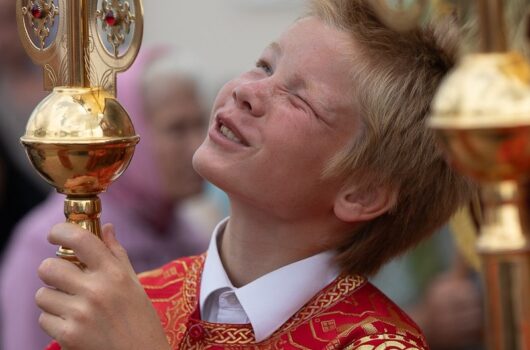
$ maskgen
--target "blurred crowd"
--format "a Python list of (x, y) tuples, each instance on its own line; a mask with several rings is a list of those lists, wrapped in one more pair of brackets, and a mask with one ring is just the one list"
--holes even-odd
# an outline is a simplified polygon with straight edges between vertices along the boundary
[[(116, 227), (118, 238), (126, 248), (137, 272), (148, 270), (180, 256), (199, 253), (205, 250), (212, 227), (225, 213), (226, 208), (215, 189), (204, 183), (191, 167), (191, 156), (204, 137), (208, 119), (208, 103), (204, 89), (208, 84), (193, 56), (180, 50), (167, 48), (144, 49), (131, 69), (118, 77), (118, 98), (129, 113), (141, 140), (129, 169), (101, 198), (103, 205), (102, 222), (112, 222)], [(45, 235), (53, 224), (63, 221), (62, 206), (64, 196), (54, 193), (32, 169), (18, 140), (33, 109), (46, 94), (42, 89), (41, 69), (32, 64), (20, 45), (14, 15), (14, 0), (0, 0), (0, 137), (0, 350), (41, 349), (51, 340), (38, 328), (37, 320), (39, 312), (33, 301), (35, 292), (41, 285), (36, 274), (37, 267), (44, 258), (53, 256), (56, 248), (46, 242)], [(389, 264), (374, 279), (375, 284), (406, 309), (425, 331), (433, 350), (456, 349), (481, 349), (482, 309), (481, 293), (476, 273), (458, 256), (448, 230), (444, 230), (409, 254)]]

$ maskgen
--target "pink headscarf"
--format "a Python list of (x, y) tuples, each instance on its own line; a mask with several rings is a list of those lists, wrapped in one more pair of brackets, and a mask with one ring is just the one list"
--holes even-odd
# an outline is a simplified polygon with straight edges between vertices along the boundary
[(142, 75), (149, 64), (166, 51), (161, 48), (148, 50), (141, 50), (132, 67), (125, 72), (118, 75), (118, 100), (127, 111), (134, 125), (136, 132), (141, 138), (135, 149), (135, 153), (127, 170), (110, 186), (106, 195), (115, 197), (134, 210), (142, 217), (163, 228), (167, 223), (168, 217), (173, 209), (174, 203), (164, 193), (162, 186), (162, 179), (157, 165), (153, 156), (151, 131), (145, 116), (144, 100), (142, 89)]

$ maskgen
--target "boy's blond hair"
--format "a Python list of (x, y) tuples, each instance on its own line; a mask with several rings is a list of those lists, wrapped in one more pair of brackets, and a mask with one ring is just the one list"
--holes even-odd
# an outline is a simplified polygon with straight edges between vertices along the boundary
[(449, 168), (436, 144), (433, 132), (427, 128), (426, 121), (432, 99), (442, 79), (451, 68), (456, 51), (456, 45), (447, 31), (424, 28), (405, 33), (398, 33), (389, 29), (380, 23), (366, 0), (313, 0), (310, 14), (351, 35), (354, 49), (352, 55), (352, 83), (355, 89), (354, 101), (358, 107), (363, 126), (361, 133), (353, 138), (352, 143), (329, 164), (324, 176), (343, 176), (363, 187), (366, 192), (381, 186), (389, 190), (397, 190), (397, 203), (391, 211), (365, 224), (349, 236), (339, 249), (339, 259), (344, 271), (351, 273), (371, 274), (377, 271), (384, 263), (417, 243), (445, 223), (456, 209), (468, 201), (473, 191), (472, 185)]

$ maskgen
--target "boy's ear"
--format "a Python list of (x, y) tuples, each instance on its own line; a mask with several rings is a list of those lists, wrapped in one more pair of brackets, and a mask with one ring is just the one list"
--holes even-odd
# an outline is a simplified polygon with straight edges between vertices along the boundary
[(344, 186), (335, 199), (334, 210), (336, 217), (342, 221), (350, 223), (359, 222), (363, 222), (371, 220), (389, 211), (395, 205), (397, 198), (398, 190), (393, 188), (381, 186), (374, 188), (360, 188), (355, 184)]

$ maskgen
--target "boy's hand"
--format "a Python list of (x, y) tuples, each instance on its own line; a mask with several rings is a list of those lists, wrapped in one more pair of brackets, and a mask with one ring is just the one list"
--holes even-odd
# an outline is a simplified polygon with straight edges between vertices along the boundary
[(74, 224), (59, 224), (53, 227), (48, 237), (49, 243), (71, 247), (78, 257), (87, 266), (83, 271), (68, 261), (56, 258), (48, 258), (40, 265), (38, 273), (43, 282), (49, 286), (39, 289), (36, 294), (36, 303), (43, 311), (39, 318), (39, 325), (66, 350), (121, 350), (170, 349), (157, 314), (138, 280), (129, 260), (126, 252), (116, 239), (112, 225), (103, 226), (103, 242), (87, 231)]

